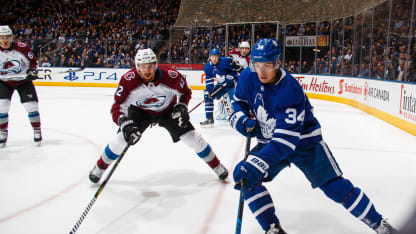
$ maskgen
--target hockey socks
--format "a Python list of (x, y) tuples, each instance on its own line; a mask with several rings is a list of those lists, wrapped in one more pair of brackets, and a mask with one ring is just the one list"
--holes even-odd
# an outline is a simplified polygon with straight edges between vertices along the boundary
[(40, 121), (40, 115), (38, 111), (28, 112), (28, 117), (33, 128), (34, 129), (40, 129), (41, 124)]
[(7, 130), (8, 126), (8, 113), (0, 113), (0, 129), (3, 130)]
[(271, 197), (268, 191), (262, 184), (253, 188), (246, 190), (245, 195), (245, 199), (251, 211), (257, 220), (260, 225), (262, 226), (263, 230), (267, 231), (273, 224), (280, 224), (279, 220), (275, 214), (275, 208)]
[(101, 156), (97, 162), (97, 165), (99, 168), (104, 170), (107, 169), (110, 164), (120, 156), (120, 155), (115, 153), (111, 150), (109, 145), (107, 145), (104, 150), (104, 151)]
[(330, 198), (336, 202), (342, 204), (351, 214), (365, 223), (373, 229), (377, 228), (382, 220), (382, 216), (376, 210), (373, 204), (364, 192), (358, 187), (354, 187), (352, 183), (348, 180), (342, 177), (340, 177), (320, 187), (325, 194)]

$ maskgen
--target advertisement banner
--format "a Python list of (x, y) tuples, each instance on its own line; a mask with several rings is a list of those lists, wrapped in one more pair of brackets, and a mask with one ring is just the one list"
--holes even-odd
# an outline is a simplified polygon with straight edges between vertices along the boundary
[[(307, 94), (312, 98), (322, 99), (347, 104), (355, 107), (377, 117), (398, 127), (412, 134), (416, 135), (416, 84), (398, 82), (372, 79), (322, 75), (303, 75), (293, 74)], [(46, 76), (34, 82), (37, 85), (66, 86), (114, 87), (117, 87), (119, 81), (122, 75), (126, 73), (130, 69), (91, 68), (87, 68), (82, 71)], [(190, 88), (196, 90), (205, 90), (205, 75), (203, 70), (177, 69), (186, 79)], [(39, 68), (39, 75), (47, 74), (59, 71), (65, 71), (70, 68)]]
[(320, 35), (318, 36), (315, 35), (311, 36), (286, 36), (285, 43), (286, 47), (314, 47), (318, 46), (319, 47), (328, 46), (328, 36), (326, 35)]
[(302, 75), (293, 75), (298, 80), (305, 92), (314, 98), (323, 99), (342, 103), (350, 105), (362, 110), (396, 126), (406, 131), (416, 135), (416, 84), (396, 82), (382, 80), (332, 76)]

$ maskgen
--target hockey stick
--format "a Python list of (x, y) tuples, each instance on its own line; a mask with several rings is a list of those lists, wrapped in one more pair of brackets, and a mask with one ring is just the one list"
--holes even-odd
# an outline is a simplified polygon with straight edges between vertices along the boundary
[[(60, 74), (62, 74), (74, 72), (78, 72), (83, 70), (86, 68), (85, 64), (78, 68), (61, 71), (54, 72), (48, 73), (40, 74), (36, 75), (39, 77), (50, 76)], [(0, 80), (3, 81), (20, 81), (26, 79), (27, 75), (19, 75), (21, 76), (5, 77), (0, 77)], [(37, 79), (39, 79), (38, 77)]]
[[(217, 93), (221, 90), (226, 86), (226, 85), (225, 81), (222, 85), (211, 93), (210, 92), (209, 97), (211, 97)], [(193, 111), (199, 106), (206, 101), (205, 100), (204, 98), (202, 101), (201, 101), (197, 104), (190, 110), (188, 111), (188, 115), (189, 114)]]
[[(236, 229), (235, 234), (240, 234), (241, 232), (242, 220), (243, 216), (244, 202), (244, 197), (245, 191), (246, 181), (244, 178), (241, 182), (241, 186), (239, 199), (238, 214), (237, 218)], [(250, 131), (247, 137), (246, 142), (245, 152), (244, 161), (246, 160), (249, 154), (250, 149), (251, 137), (251, 133)]]
[(130, 146), (130, 144), (127, 144), (123, 151), (109, 173), (106, 178), (100, 186), (95, 194), (93, 198), (85, 209), (81, 216), (76, 223), (72, 229), (69, 233), (71, 234), (75, 234), (75, 232), (76, 232), (88, 213), (91, 208), (102, 191), (112, 175), (115, 170), (123, 157), (127, 151)]

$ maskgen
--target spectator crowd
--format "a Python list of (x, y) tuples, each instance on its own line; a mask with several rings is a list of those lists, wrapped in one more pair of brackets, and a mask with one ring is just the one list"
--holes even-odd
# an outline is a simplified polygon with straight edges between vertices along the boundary
[[(411, 17), (411, 0), (394, 1), (389, 22), (389, 1), (374, 8), (374, 12), (363, 12), (354, 16), (331, 20), (298, 24), (281, 24), (277, 33), (275, 23), (256, 24), (253, 32), (251, 24), (228, 25), (228, 31), (225, 26), (196, 27), (176, 28), (170, 30), (178, 18), (181, 0), (119, 0), (114, 7), (114, 1), (108, 0), (99, 1), (39, 0), (4, 2), (0, 15), (1, 24), (9, 24), (13, 29), (16, 39), (28, 43), (38, 57), (40, 66), (77, 67), (84, 63), (91, 67), (128, 68), (133, 67), (135, 51), (141, 48), (152, 48), (159, 56), (162, 63), (207, 63), (210, 48), (218, 48), (222, 56), (226, 56), (228, 51), (234, 49), (242, 41), (248, 41), (251, 45), (260, 37), (278, 37), (283, 46), (283, 65), (289, 72), (354, 76), (403, 81), (416, 81), (416, 44), (414, 27)], [(327, 47), (285, 47), (285, 37), (290, 36), (314, 36), (327, 36)], [(195, 17), (194, 22), (210, 19), (206, 12), (212, 11), (210, 4), (202, 5)], [(232, 17), (239, 17), (237, 12)]]

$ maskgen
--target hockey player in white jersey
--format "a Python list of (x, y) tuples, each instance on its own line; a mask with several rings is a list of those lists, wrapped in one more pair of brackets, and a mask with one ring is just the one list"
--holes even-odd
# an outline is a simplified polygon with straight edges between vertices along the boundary
[[(40, 114), (39, 116), (38, 97), (32, 81), (37, 78), (37, 61), (35, 56), (28, 45), (25, 43), (13, 40), (13, 34), (11, 28), (5, 24), (0, 27), (0, 111), (0, 147), (4, 147), (7, 141), (8, 135), (9, 110), (12, 96), (16, 89), (19, 94), (21, 102), (28, 114), (29, 119), (34, 132), (34, 141), (38, 144), (42, 141)], [(26, 77), (19, 80), (13, 80), (12, 82), (13, 77), (22, 77), (20, 76)]]
[(261, 227), (268, 234), (277, 233), (281, 234), (286, 233), (280, 225), (271, 196), (264, 183), (271, 181), (285, 168), (292, 164), (298, 167), (310, 182), (313, 188), (319, 188), (327, 197), (340, 204), (355, 217), (362, 221), (377, 233), (382, 234), (389, 234), (395, 232), (392, 227), (375, 208), (370, 199), (361, 188), (354, 186), (348, 179), (344, 178), (341, 170), (321, 134), (320, 124), (313, 114), (310, 102), (296, 79), (280, 67), (280, 59), (281, 51), (279, 43), (276, 39), (268, 38), (258, 40), (251, 52), (251, 65), (241, 73), (236, 86), (233, 106), (235, 111), (230, 118), (231, 126), (242, 134), (249, 137), (253, 136), (257, 138), (258, 144), (250, 151), (246, 160), (238, 163), (233, 172), (236, 189), (241, 189), (241, 180), (245, 180), (245, 200)]
[(89, 178), (93, 183), (97, 183), (108, 166), (120, 156), (127, 144), (133, 145), (137, 143), (146, 129), (150, 126), (158, 125), (166, 129), (170, 134), (174, 143), (181, 141), (194, 150), (197, 155), (212, 169), (221, 180), (225, 180), (228, 175), (228, 171), (220, 161), (211, 147), (199, 133), (195, 129), (190, 121), (187, 107), (190, 100), (192, 92), (188, 86), (185, 78), (177, 71), (173, 68), (166, 65), (158, 65), (155, 53), (150, 49), (144, 49), (138, 51), (135, 57), (135, 67), (122, 76), (116, 92), (114, 96), (115, 101), (111, 110), (113, 120), (120, 128), (120, 130), (107, 146), (90, 173)]
[(245, 68), (249, 66), (250, 60), (250, 46), (249, 42), (245, 41), (239, 43), (239, 47), (238, 49), (234, 49), (229, 52), (228, 55), (232, 60), (232, 68), (238, 72), (238, 75)]

